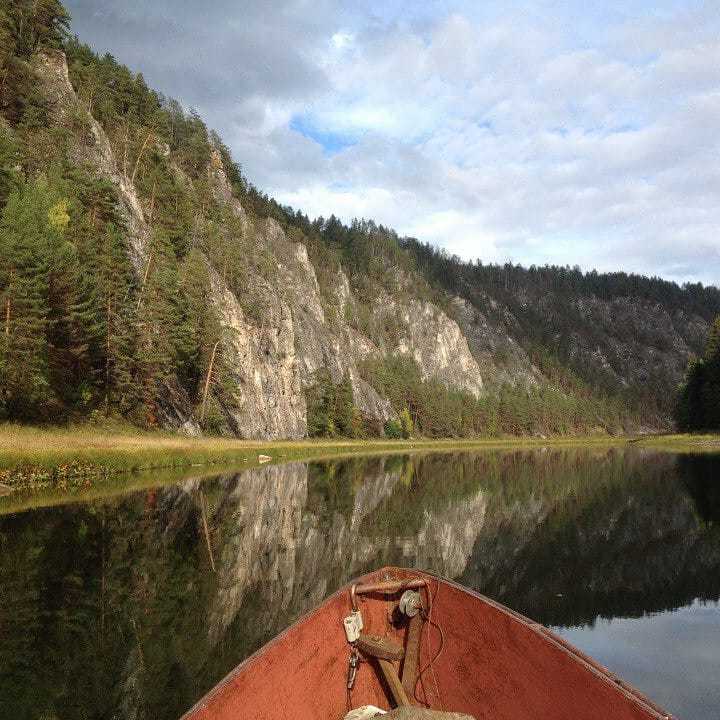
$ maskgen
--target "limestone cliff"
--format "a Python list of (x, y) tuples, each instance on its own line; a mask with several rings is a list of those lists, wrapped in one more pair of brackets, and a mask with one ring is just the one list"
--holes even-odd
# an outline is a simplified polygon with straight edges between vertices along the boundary
[[(224, 348), (234, 381), (233, 402), (226, 408), (229, 430), (243, 438), (299, 438), (307, 434), (305, 391), (319, 368), (327, 368), (335, 382), (348, 375), (352, 383), (354, 400), (361, 412), (382, 424), (394, 414), (389, 403), (359, 374), (358, 363), (381, 352), (374, 342), (338, 317), (327, 318), (316, 273), (303, 243), (292, 242), (275, 220), (249, 217), (232, 191), (219, 152), (213, 152), (206, 172), (215, 200), (238, 220), (242, 235), (253, 242), (271, 262), (270, 272), (252, 277), (252, 317), (248, 316), (247, 307), (212, 268), (212, 301), (230, 332)], [(140, 275), (145, 264), (146, 242), (153, 230), (129, 176), (114, 155), (104, 130), (77, 98), (69, 79), (65, 56), (59, 52), (47, 52), (37, 57), (36, 67), (52, 109), (53, 121), (65, 127), (73, 116), (81, 115), (88, 132), (73, 134), (72, 157), (77, 164), (90, 167), (96, 175), (111, 181), (118, 189), (119, 205), (131, 238), (134, 265)], [(483, 383), (479, 368), (457, 323), (432, 304), (412, 299), (399, 302), (390, 297), (381, 311), (392, 305), (401, 320), (400, 339), (391, 352), (408, 353), (416, 359), (425, 377), (438, 379), (449, 385), (480, 395)], [(196, 433), (189, 405), (183, 407), (183, 398), (169, 398), (166, 422)], [(354, 301), (346, 276), (340, 271), (338, 278), (338, 302), (343, 305)]]

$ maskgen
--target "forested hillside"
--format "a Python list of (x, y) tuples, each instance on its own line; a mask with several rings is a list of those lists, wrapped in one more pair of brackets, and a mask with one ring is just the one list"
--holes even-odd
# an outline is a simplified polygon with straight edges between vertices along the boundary
[(191, 110), (147, 87), (143, 77), (68, 35), (69, 17), (57, 0), (0, 0), (0, 303), (0, 418), (28, 422), (121, 418), (137, 424), (258, 437), (413, 435), (461, 437), (479, 434), (613, 432), (669, 424), (675, 390), (691, 357), (701, 353), (711, 320), (720, 310), (719, 290), (618, 273), (607, 275), (557, 267), (529, 268), (468, 263), (365, 219), (346, 225), (334, 217), (313, 219), (273, 201), (250, 183), (220, 138)]

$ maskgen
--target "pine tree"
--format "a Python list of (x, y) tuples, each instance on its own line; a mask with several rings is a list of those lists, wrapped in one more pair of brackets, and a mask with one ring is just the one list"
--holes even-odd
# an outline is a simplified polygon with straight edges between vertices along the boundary
[(193, 342), (187, 319), (187, 302), (180, 290), (177, 261), (171, 243), (164, 233), (156, 231), (151, 241), (144, 276), (144, 281), (139, 290), (137, 306), (138, 324), (137, 369), (142, 392), (145, 423), (153, 427), (158, 421), (158, 410), (163, 390), (179, 377), (184, 379), (188, 373), (188, 367), (194, 363), (197, 349)]
[(5, 36), (12, 44), (13, 52), (22, 57), (29, 58), (34, 52), (43, 47), (59, 48), (68, 32), (70, 17), (59, 0), (3, 0), (0, 4), (0, 25), (3, 29)]
[(365, 421), (361, 412), (356, 406), (353, 406), (352, 419), (350, 433), (350, 437), (358, 439), (365, 438), (368, 434)]
[(705, 428), (715, 430), (720, 429), (720, 316), (715, 319), (711, 328), (705, 350), (704, 363), (704, 381), (702, 392), (703, 420)]
[(720, 429), (720, 317), (717, 317), (711, 327), (703, 356), (702, 358), (693, 358), (688, 365), (685, 381), (681, 387), (676, 403), (675, 418), (678, 429), (687, 431), (710, 430)]
[(711, 361), (714, 359), (720, 358), (720, 316), (715, 318), (715, 319), (711, 327), (705, 349), (704, 356), (706, 360)]
[[(135, 325), (133, 314), (135, 307), (133, 294), (134, 280), (122, 219), (117, 208), (116, 190), (109, 182), (94, 178), (81, 169), (64, 170), (56, 182), (63, 195), (74, 197), (70, 205), (71, 220), (65, 231), (65, 240), (74, 252), (67, 254), (72, 261), (62, 275), (65, 285), (71, 283), (65, 294), (74, 301), (67, 304), (67, 327), (71, 330), (61, 348), (65, 352), (67, 362), (63, 371), (66, 381), (73, 389), (74, 395), (68, 399), (76, 409), (86, 410), (100, 406), (108, 413), (138, 400), (132, 394), (131, 363)], [(58, 269), (64, 265), (58, 260), (55, 264)]]
[(202, 424), (213, 426), (220, 419), (215, 412), (219, 403), (232, 403), (234, 383), (233, 372), (226, 359), (226, 348), (233, 342), (233, 331), (223, 321), (216, 307), (207, 301), (211, 291), (210, 269), (206, 258), (197, 250), (191, 250), (180, 265), (180, 287), (185, 299), (188, 346), (189, 351), (182, 381), (190, 397), (195, 398), (198, 404), (198, 417)]
[(345, 375), (340, 383), (333, 388), (334, 392), (332, 415), (335, 427), (335, 431), (341, 436), (350, 437), (353, 435), (354, 403), (352, 384), (349, 375)]
[(12, 123), (20, 122), (28, 109), (35, 111), (42, 105), (37, 87), (37, 82), (28, 61), (36, 51), (45, 48), (59, 48), (67, 34), (70, 18), (59, 0), (0, 0), (0, 112)]
[(126, 411), (138, 402), (132, 378), (135, 338), (135, 309), (133, 291), (133, 273), (128, 257), (128, 250), (122, 234), (114, 224), (110, 223), (99, 237), (91, 266), (94, 270), (96, 314), (99, 319), (97, 336), (98, 344), (97, 354), (102, 400), (105, 413), (109, 415), (114, 408)]
[(335, 425), (333, 417), (335, 398), (335, 389), (329, 371), (325, 368), (321, 368), (315, 374), (315, 383), (306, 391), (307, 407), (307, 433), (311, 437), (331, 436), (335, 434)]
[(15, 168), (19, 160), (19, 155), (18, 146), (10, 130), (0, 120), (0, 207), (3, 207), (9, 195), (17, 186), (20, 179), (18, 173)]
[(2, 308), (2, 333), (0, 343), (0, 386), (2, 390), (0, 410), (5, 417), (16, 419), (35, 419), (49, 411), (54, 400), (50, 384), (49, 361), (49, 348), (46, 335), (49, 313), (48, 259), (49, 247), (57, 241), (57, 229), (51, 226), (49, 217), (53, 199), (46, 181), (42, 178), (32, 183), (25, 183), (10, 195), (0, 222), (0, 257), (4, 258), (0, 271), (0, 300)]
[(92, 342), (98, 331), (92, 292), (92, 279), (81, 261), (77, 245), (76, 226), (80, 221), (82, 209), (75, 207), (72, 211), (73, 218), (69, 213), (70, 203), (62, 198), (53, 204), (49, 211), (49, 223), (53, 231), (50, 236), (54, 241), (48, 246), (48, 301), (49, 309), (46, 333), (48, 337), (50, 382), (67, 413), (87, 408), (93, 399), (93, 372), (91, 352)]

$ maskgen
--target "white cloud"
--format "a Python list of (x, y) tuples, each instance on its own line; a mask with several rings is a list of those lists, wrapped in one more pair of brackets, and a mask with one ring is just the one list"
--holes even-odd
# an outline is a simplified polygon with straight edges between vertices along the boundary
[[(143, 71), (154, 82), (198, 107), (226, 138), (251, 179), (283, 201), (312, 214), (370, 217), (469, 257), (536, 263), (551, 262), (720, 282), (720, 17), (710, 3), (683, 7), (664, 0), (644, 9), (613, 2), (589, 13), (585, 5), (484, 4), (449, 2), (445, 14), (436, 6), (316, 2), (310, 20), (306, 1), (223, 3), (206, 18), (203, 4), (182, 16), (156, 3), (148, 25), (136, 0), (125, 14), (106, 0), (89, 11), (86, 0), (72, 0), (85, 14), (116, 13), (112, 36), (107, 35), (108, 20), (85, 22), (87, 33)], [(167, 16), (174, 18), (158, 43), (163, 51), (140, 57), (130, 54), (141, 31), (155, 36)], [(310, 137), (290, 128), (296, 116), (313, 130)], [(338, 136), (349, 146), (330, 147)]]
[(331, 36), (331, 41), (335, 49), (339, 50), (343, 50), (349, 47), (353, 42), (353, 35), (349, 33), (345, 32), (336, 32)]

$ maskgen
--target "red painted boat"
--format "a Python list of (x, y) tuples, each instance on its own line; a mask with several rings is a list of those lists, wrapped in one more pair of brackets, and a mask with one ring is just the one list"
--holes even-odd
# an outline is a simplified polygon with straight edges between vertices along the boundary
[(658, 720), (672, 717), (634, 689), (543, 626), (471, 590), (428, 573), (396, 568), (386, 568), (362, 577), (342, 589), (242, 663), (193, 707), (182, 720), (342, 720), (350, 710), (371, 706), (355, 714), (359, 717), (372, 717), (375, 712), (409, 704), (419, 710), (400, 709), (387, 717), (435, 717), (419, 708), (466, 714), (478, 720)]

